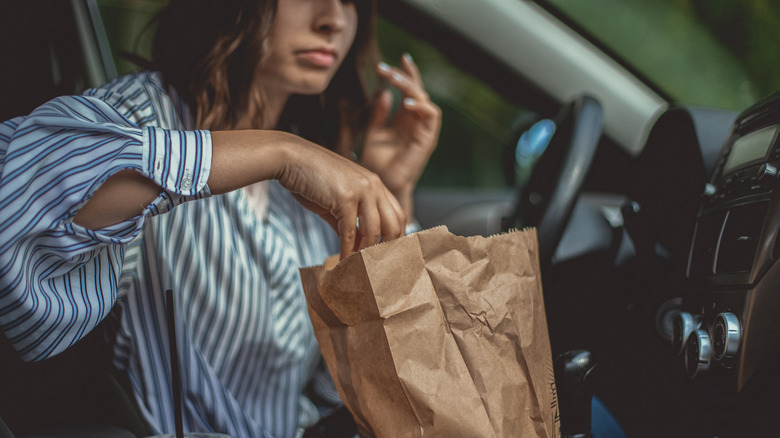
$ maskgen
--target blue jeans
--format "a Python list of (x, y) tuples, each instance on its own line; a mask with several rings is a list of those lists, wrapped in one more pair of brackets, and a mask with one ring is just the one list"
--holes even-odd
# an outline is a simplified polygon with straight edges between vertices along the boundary
[(594, 397), (592, 399), (591, 422), (591, 431), (594, 438), (627, 438), (627, 436), (613, 415), (604, 404), (598, 398)]

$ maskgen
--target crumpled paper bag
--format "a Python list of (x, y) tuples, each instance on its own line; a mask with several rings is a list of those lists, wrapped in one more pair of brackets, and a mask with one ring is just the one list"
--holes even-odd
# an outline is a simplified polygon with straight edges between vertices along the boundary
[(556, 389), (541, 284), (536, 233), (534, 229), (506, 233), (487, 238), (457, 236), (440, 226), (366, 249), (338, 263), (330, 258), (325, 265), (301, 269), (301, 276), (316, 337), (339, 394), (356, 421), (361, 436), (390, 437), (560, 437)]

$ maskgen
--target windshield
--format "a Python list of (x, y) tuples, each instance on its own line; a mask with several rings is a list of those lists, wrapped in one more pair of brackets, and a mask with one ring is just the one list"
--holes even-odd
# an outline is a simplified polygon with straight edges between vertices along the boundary
[(780, 88), (780, 76), (776, 72), (780, 66), (780, 29), (777, 25), (780, 17), (780, 3), (763, 0), (539, 0), (542, 5), (555, 10), (573, 22), (633, 69), (637, 71), (673, 100), (686, 104), (742, 110), (760, 98)]

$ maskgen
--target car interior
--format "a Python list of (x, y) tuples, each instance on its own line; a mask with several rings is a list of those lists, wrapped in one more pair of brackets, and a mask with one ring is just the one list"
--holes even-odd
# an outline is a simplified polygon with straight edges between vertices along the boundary
[[(772, 365), (780, 352), (780, 325), (772, 323), (780, 308), (780, 239), (780, 184), (780, 94), (765, 93), (736, 108), (690, 103), (673, 97), (572, 19), (553, 0), (380, 0), (380, 46), (386, 59), (394, 63), (411, 45), (431, 95), (444, 112), (439, 145), (415, 195), (416, 217), (423, 229), (445, 224), (454, 234), (488, 236), (513, 228), (536, 227), (539, 239), (545, 303), (561, 401), (563, 435), (587, 436), (591, 394), (603, 401), (630, 437), (746, 437), (772, 434), (780, 381)], [(0, 115), (3, 120), (28, 113), (53, 96), (80, 92), (136, 67), (123, 54), (139, 54), (153, 14), (165, 4), (164, 0), (80, 0), (31, 2), (14, 0), (2, 6), (0, 38), (8, 56), (0, 74)], [(63, 354), (34, 364), (22, 363), (4, 336), (0, 337), (0, 437), (49, 436), (76, 424), (97, 423), (124, 429), (134, 436), (149, 434), (121, 375), (113, 372), (101, 328)], [(349, 415), (341, 410), (308, 431), (306, 436), (350, 436)], [(555, 129), (531, 158), (520, 153), (531, 132), (550, 121)]]

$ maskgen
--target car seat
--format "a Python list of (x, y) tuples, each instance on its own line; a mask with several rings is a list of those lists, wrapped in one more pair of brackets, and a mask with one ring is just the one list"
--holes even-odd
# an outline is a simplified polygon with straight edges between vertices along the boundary
[(22, 361), (5, 336), (0, 333), (0, 413), (0, 437), (31, 438), (39, 436), (69, 437), (104, 436), (128, 437), (148, 435), (149, 429), (127, 388), (123, 376), (114, 371), (110, 361), (110, 345), (106, 342), (107, 325), (111, 322), (107, 320), (65, 352), (51, 358), (32, 363)]

